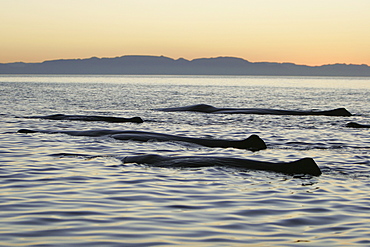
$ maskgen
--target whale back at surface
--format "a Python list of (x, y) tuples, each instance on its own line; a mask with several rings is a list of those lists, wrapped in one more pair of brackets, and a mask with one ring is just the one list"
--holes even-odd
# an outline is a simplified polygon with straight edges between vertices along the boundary
[(145, 142), (150, 141), (175, 141), (191, 143), (197, 144), (202, 146), (211, 147), (229, 148), (230, 147), (241, 149), (244, 149), (252, 151), (258, 151), (267, 148), (266, 144), (259, 136), (254, 134), (247, 138), (242, 140), (231, 140), (219, 139), (201, 138), (181, 136), (168, 134), (151, 132), (141, 131), (131, 131), (109, 130), (105, 129), (97, 130), (77, 131), (55, 130), (57, 131), (49, 130), (37, 130), (21, 129), (17, 131), (20, 133), (38, 133), (57, 134), (61, 133), (73, 136), (88, 136), (92, 137), (107, 136), (119, 140), (129, 140)]
[(306, 174), (316, 176), (323, 174), (320, 169), (312, 158), (305, 158), (292, 162), (281, 162), (277, 163), (258, 161), (245, 159), (225, 157), (203, 156), (164, 156), (152, 154), (148, 155), (128, 156), (123, 159), (123, 163), (130, 163), (147, 164), (152, 166), (165, 167), (185, 167), (192, 168), (196, 167), (219, 166), (233, 167), (243, 169), (262, 170), (294, 175), (295, 174)]
[(157, 109), (155, 110), (171, 112), (182, 111), (191, 111), (196, 112), (211, 113), (215, 112), (219, 109), (210, 105), (204, 104), (198, 104), (194, 105), (181, 107), (167, 108), (163, 108)]
[(139, 123), (143, 123), (144, 121), (139, 117), (124, 118), (122, 117), (102, 116), (86, 115), (74, 115), (56, 114), (52, 114), (54, 115), (41, 116), (37, 116), (27, 117), (30, 118), (35, 118), (53, 120), (59, 120), (80, 121), (98, 121), (116, 123), (128, 122)]
[(266, 114), (275, 115), (316, 115), (337, 116), (353, 116), (350, 112), (344, 108), (339, 108), (331, 110), (323, 111), (316, 111), (312, 110), (308, 111), (298, 110), (285, 110), (275, 109), (253, 108), (217, 108), (210, 105), (204, 104), (196, 104), (198, 105), (184, 106), (185, 107), (165, 108), (157, 109), (157, 110), (169, 112), (186, 111), (198, 112), (207, 113), (232, 114), (258, 114), (262, 115)]
[(355, 128), (370, 128), (370, 125), (355, 123), (357, 122), (350, 122), (346, 124), (346, 127)]

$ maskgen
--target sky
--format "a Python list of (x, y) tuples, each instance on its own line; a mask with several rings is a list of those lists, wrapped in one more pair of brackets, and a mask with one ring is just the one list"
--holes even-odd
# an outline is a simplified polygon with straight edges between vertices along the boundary
[(126, 55), (142, 55), (167, 56), (175, 59), (182, 58), (190, 60), (203, 57), (229, 56), (242, 58), (252, 62), (287, 62), (312, 66), (338, 63), (370, 65), (370, 0), (0, 0), (0, 63), (21, 62), (41, 62), (46, 60), (100, 57), (116, 57)]

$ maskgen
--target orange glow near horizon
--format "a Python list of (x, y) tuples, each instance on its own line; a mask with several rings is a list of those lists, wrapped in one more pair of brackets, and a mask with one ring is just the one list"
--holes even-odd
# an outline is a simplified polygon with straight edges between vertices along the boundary
[(351, 1), (347, 0), (299, 0), (233, 0), (229, 1), (193, 0), (175, 2), (170, 0), (109, 0), (102, 2), (95, 0), (66, 0), (62, 1), (38, 0), (23, 1), (3, 0), (0, 4), (0, 32), (2, 36), (0, 43), (0, 63), (19, 62), (41, 62), (47, 60), (98, 57), (114, 57), (126, 55), (161, 55), (176, 59), (181, 57), (190, 60), (202, 57), (232, 56), (242, 58), (252, 62), (288, 62), (309, 65), (318, 65), (340, 63), (370, 65), (370, 54), (368, 47), (370, 43), (370, 16), (368, 12), (370, 1), (366, 0)]

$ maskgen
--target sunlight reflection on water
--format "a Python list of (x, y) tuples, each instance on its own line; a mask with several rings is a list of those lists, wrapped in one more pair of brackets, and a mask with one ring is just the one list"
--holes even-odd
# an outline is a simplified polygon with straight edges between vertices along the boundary
[[(0, 76), (2, 111), (0, 130), (0, 175), (2, 183), (0, 189), (0, 238), (3, 246), (35, 245), (56, 246), (145, 246), (163, 245), (242, 246), (249, 244), (268, 246), (320, 246), (369, 245), (369, 197), (370, 137), (367, 129), (354, 129), (343, 127), (349, 121), (370, 123), (369, 78), (236, 77), (102, 76)], [(158, 168), (135, 164), (122, 164), (121, 160), (124, 156), (147, 153), (167, 155), (213, 155), (271, 161), (290, 161), (312, 156), (324, 173), (319, 177), (298, 177), (262, 171), (248, 171), (222, 167), (182, 169)], [(176, 142), (149, 142), (119, 141), (109, 137), (85, 137), (60, 134), (33, 134), (15, 133), (21, 128), (58, 130), (83, 130), (96, 129), (139, 130), (206, 138), (243, 139), (253, 133), (262, 137), (268, 145), (268, 149), (257, 152), (228, 148), (211, 148)], [(152, 111), (156, 108), (204, 103), (222, 107), (253, 107), (295, 109), (322, 109), (344, 107), (357, 115), (350, 117), (302, 116), (237, 115), (207, 114), (183, 112), (175, 113)], [(22, 118), (26, 116), (55, 114), (55, 113), (92, 115), (139, 116), (148, 121), (142, 124), (42, 120)], [(57, 155), (61, 153), (77, 154), (70, 156)], [(88, 157), (81, 154), (96, 156)]]

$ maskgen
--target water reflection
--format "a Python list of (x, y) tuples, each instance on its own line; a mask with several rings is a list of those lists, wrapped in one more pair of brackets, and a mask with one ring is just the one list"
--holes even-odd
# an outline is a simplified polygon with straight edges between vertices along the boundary
[[(367, 130), (345, 128), (347, 120), (369, 123), (370, 111), (368, 107), (369, 85), (367, 78), (228, 77), (48, 76), (2, 76), (0, 85), (3, 92), (0, 96), (3, 107), (0, 129), (0, 176), (2, 181), (0, 191), (0, 237), (4, 246), (33, 245), (58, 246), (149, 246), (162, 245), (243, 246), (247, 245), (290, 246), (301, 244), (313, 246), (369, 245), (369, 159), (370, 138)], [(261, 171), (243, 171), (222, 167), (187, 169), (156, 168), (134, 164), (122, 164), (118, 158), (129, 155), (155, 153), (163, 155), (218, 155), (270, 161), (290, 161), (305, 157), (313, 157), (324, 173), (319, 177), (297, 177)], [(66, 135), (22, 134), (15, 131), (22, 128), (35, 129), (84, 130), (97, 129), (138, 130), (206, 138), (241, 139), (256, 133), (268, 143), (268, 149), (254, 153), (235, 149), (210, 148), (171, 142), (153, 142), (143, 143), (115, 140), (111, 138), (72, 137)], [(357, 115), (350, 118), (271, 116), (211, 115), (192, 113), (165, 113), (150, 110), (156, 108), (188, 105), (196, 103), (205, 103), (221, 107), (255, 107), (295, 109), (325, 109), (343, 106)], [(56, 114), (103, 114), (122, 117), (139, 116), (149, 121), (140, 126), (135, 124), (95, 123), (26, 119), (21, 116)], [(52, 156), (61, 153), (87, 154), (93, 157), (67, 156)]]

